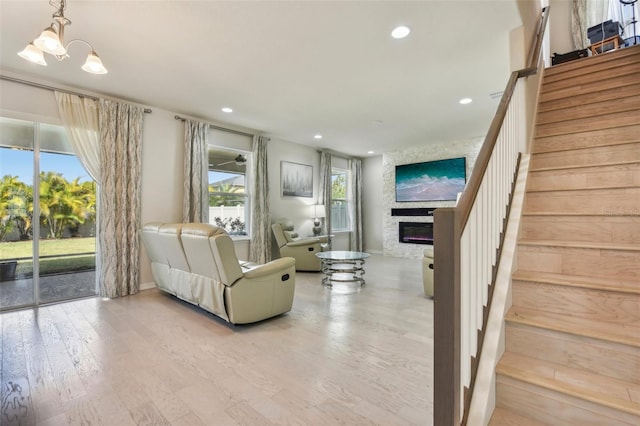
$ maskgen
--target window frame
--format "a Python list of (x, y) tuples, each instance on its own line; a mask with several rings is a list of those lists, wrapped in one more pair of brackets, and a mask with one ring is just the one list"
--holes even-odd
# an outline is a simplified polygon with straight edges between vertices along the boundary
[[(208, 144), (208, 159), (212, 159), (214, 155), (211, 151), (221, 151), (235, 155), (242, 154), (247, 160), (244, 172), (231, 171), (218, 169), (209, 162), (207, 170), (208, 182), (208, 188), (213, 189), (213, 183), (209, 177), (209, 173), (213, 172), (226, 173), (232, 175), (244, 175), (244, 180), (243, 193), (235, 192), (209, 191), (209, 208), (215, 207), (210, 204), (212, 196), (216, 196), (238, 198), (242, 198), (244, 202), (244, 225), (242, 233), (234, 232), (227, 224), (224, 228), (233, 239), (247, 239), (251, 237), (251, 179), (251, 153), (244, 150), (217, 145)], [(217, 226), (221, 226), (215, 222), (213, 217), (210, 214), (209, 223)]]
[[(332, 184), (331, 199), (331, 212), (332, 216), (331, 225), (331, 232), (351, 232), (351, 224), (349, 218), (349, 205), (350, 201), (348, 197), (349, 193), (349, 170), (338, 167), (332, 166), (331, 171), (331, 180)], [(343, 175), (345, 180), (344, 183), (344, 198), (334, 198), (333, 187), (334, 177), (339, 175)], [(335, 202), (340, 202), (344, 203), (344, 216), (339, 222), (344, 222), (345, 226), (336, 229), (335, 225), (338, 221), (334, 219), (334, 214)]]

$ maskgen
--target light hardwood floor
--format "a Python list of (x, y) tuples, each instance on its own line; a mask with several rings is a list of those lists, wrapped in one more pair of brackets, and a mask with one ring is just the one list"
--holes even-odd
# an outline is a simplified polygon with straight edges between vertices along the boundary
[(1, 314), (2, 343), (0, 347), (2, 394), (1, 426), (13, 424), (86, 424), (261, 425), (265, 424), (330, 425), (342, 424), (425, 425), (432, 424), (433, 300), (423, 297), (421, 260), (373, 256), (365, 263), (367, 285), (359, 291), (337, 285), (331, 290), (320, 286), (320, 273), (298, 273), (293, 311), (282, 316), (249, 326), (234, 326), (181, 301), (152, 289), (133, 296), (111, 300), (91, 299)]

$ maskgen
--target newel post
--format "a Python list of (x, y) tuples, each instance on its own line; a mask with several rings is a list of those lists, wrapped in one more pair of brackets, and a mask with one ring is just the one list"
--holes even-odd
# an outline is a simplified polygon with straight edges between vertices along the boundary
[(460, 234), (457, 208), (439, 208), (434, 211), (434, 387), (434, 411), (433, 424), (440, 426), (456, 426), (460, 425), (460, 269)]

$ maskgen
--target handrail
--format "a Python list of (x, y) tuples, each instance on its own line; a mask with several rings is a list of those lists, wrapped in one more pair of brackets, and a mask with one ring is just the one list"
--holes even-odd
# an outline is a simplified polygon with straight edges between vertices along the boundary
[(483, 177), (485, 173), (508, 109), (518, 79), (536, 74), (538, 71), (538, 65), (544, 34), (548, 18), (550, 6), (546, 6), (542, 10), (540, 22), (536, 33), (533, 40), (532, 50), (530, 53), (526, 68), (512, 72), (503, 94), (480, 151), (474, 165), (472, 173), (458, 202), (457, 206), (460, 210), (460, 230), (464, 229), (468, 220), (471, 209), (475, 200)]
[[(542, 44), (550, 7), (543, 8), (532, 44), (526, 68), (512, 72), (465, 189), (455, 208), (437, 208), (434, 213), (434, 240), (438, 242), (435, 247), (434, 272), (435, 287), (434, 306), (434, 425), (452, 425), (466, 424), (479, 358), (482, 348), (483, 336), (504, 237), (504, 226), (510, 207), (515, 175), (519, 166), (519, 155), (516, 144), (506, 145), (510, 139), (500, 133), (505, 129), (507, 134), (513, 118), (510, 114), (512, 100), (520, 79), (537, 73), (541, 63)], [(497, 181), (504, 193), (494, 194), (484, 186), (485, 180), (503, 179), (505, 173), (512, 173), (510, 185), (507, 179)], [(486, 248), (492, 253), (482, 253), (474, 258), (469, 257), (471, 241), (482, 250)], [(479, 337), (471, 345), (464, 339), (477, 332)], [(484, 283), (486, 278), (489, 285), (482, 289), (477, 287), (478, 282)], [(477, 302), (485, 300), (484, 309), (479, 309)], [(489, 221), (489, 232), (483, 226), (485, 220)], [(461, 282), (474, 286), (462, 289)], [(470, 234), (466, 229), (473, 217)], [(478, 324), (481, 331), (469, 329)], [(466, 353), (471, 353), (472, 359), (462, 359), (467, 357)], [(488, 236), (486, 244), (481, 238)], [(511, 122), (504, 123), (509, 115)], [(476, 280), (471, 284), (470, 275)], [(482, 216), (486, 210), (489, 217)], [(472, 324), (463, 323), (463, 319)], [(469, 388), (462, 389), (468, 383)]]

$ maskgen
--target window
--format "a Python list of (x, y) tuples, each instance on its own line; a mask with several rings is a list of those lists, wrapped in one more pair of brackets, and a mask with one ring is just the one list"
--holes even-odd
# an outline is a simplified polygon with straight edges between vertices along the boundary
[(332, 168), (332, 182), (331, 205), (331, 225), (332, 231), (349, 231), (348, 211), (347, 188), (347, 181), (348, 171), (346, 170), (336, 168)]
[(248, 234), (249, 224), (249, 193), (247, 189), (247, 171), (249, 158), (248, 153), (216, 147), (210, 147), (209, 152), (209, 222), (224, 229), (231, 235), (239, 235), (244, 236)]

